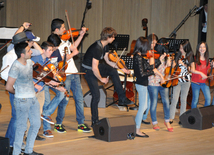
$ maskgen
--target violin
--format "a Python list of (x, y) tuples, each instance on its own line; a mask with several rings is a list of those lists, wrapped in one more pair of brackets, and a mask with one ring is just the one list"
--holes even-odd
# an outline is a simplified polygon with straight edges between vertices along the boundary
[(47, 72), (51, 72), (57, 80), (58, 82), (63, 83), (64, 83), (65, 79), (66, 81), (66, 75), (65, 78), (61, 77), (57, 72), (57, 71), (56, 67), (52, 64), (49, 64), (47, 65), (42, 69)]
[[(62, 36), (61, 35), (61, 39), (65, 41), (70, 39), (71, 37), (71, 33), (73, 37), (78, 37), (79, 35), (79, 31), (83, 30), (82, 29), (70, 28), (69, 30), (65, 30)], [(88, 29), (90, 28), (86, 28), (86, 31), (90, 30)]]
[(160, 55), (161, 54), (158, 54), (156, 50), (149, 50), (149, 52), (148, 50), (146, 54), (143, 54), (143, 58), (148, 59), (155, 57), (153, 58), (155, 59), (159, 59)]
[(59, 62), (58, 65), (58, 70), (60, 75), (63, 79), (64, 82), (66, 79), (65, 69), (66, 71), (68, 64), (66, 61), (66, 57), (68, 52), (68, 47), (64, 47), (64, 53), (65, 51), (64, 60)]
[[(208, 69), (207, 74), (208, 77), (205, 83), (206, 83), (206, 85), (211, 87), (214, 86), (214, 71), (213, 66), (212, 64), (210, 69)], [(214, 60), (214, 57), (213, 60), (212, 61)], [(212, 62), (212, 63), (213, 63), (214, 62)]]
[(35, 63), (33, 66), (33, 78), (38, 80), (38, 82), (36, 84), (41, 81), (46, 82), (48, 82), (55, 79), (53, 79), (53, 74), (54, 73), (43, 70), (43, 68), (39, 63)]
[(115, 62), (119, 69), (121, 69), (126, 68), (127, 70), (127, 68), (125, 64), (124, 60), (123, 60), (119, 58), (117, 53), (115, 52), (117, 51), (111, 51), (110, 53), (109, 51), (108, 57), (110, 61)]

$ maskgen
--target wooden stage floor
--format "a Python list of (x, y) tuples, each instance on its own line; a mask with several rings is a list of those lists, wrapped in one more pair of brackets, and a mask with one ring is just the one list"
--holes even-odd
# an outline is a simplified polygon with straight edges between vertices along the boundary
[[(52, 131), (54, 135), (54, 138), (48, 138), (44, 141), (36, 141), (35, 144), (34, 149), (36, 152), (40, 152), (46, 155), (55, 155), (59, 154), (64, 155), (79, 155), (77, 154), (86, 155), (95, 155), (99, 154), (106, 155), (128, 155), (132, 154), (147, 155), (152, 155), (169, 154), (178, 155), (182, 154), (189, 155), (199, 155), (204, 154), (208, 155), (214, 154), (214, 128), (203, 130), (195, 130), (184, 128), (178, 124), (179, 118), (179, 109), (176, 115), (176, 117), (173, 124), (174, 132), (168, 132), (164, 124), (163, 108), (161, 103), (158, 103), (157, 110), (157, 117), (159, 124), (160, 128), (159, 132), (152, 129), (152, 125), (148, 125), (142, 124), (141, 130), (149, 135), (149, 138), (139, 138), (137, 137), (133, 140), (129, 140), (113, 142), (107, 142), (92, 138), (93, 132), (89, 133), (77, 133), (77, 125), (75, 111), (75, 107), (73, 98), (70, 98), (70, 100), (66, 110), (65, 118), (63, 123), (67, 132), (62, 134), (53, 131), (53, 125), (52, 127)], [(4, 85), (0, 82), (0, 103), (2, 104), (2, 108), (0, 111), (0, 136), (5, 136), (6, 131), (11, 117), (11, 107), (9, 101), (9, 96), (5, 89)], [(118, 117), (130, 115), (136, 116), (137, 111), (133, 110), (128, 111), (120, 111), (116, 105), (113, 105), (107, 108), (99, 108), (99, 115), (100, 119), (107, 117)], [(89, 125), (91, 125), (91, 119), (90, 108), (84, 107), (85, 118), (85, 122)], [(107, 103), (112, 103), (112, 96), (113, 92), (111, 90), (107, 90)], [(84, 79), (82, 79), (83, 95), (89, 90), (86, 84)], [(199, 106), (203, 105), (204, 101), (203, 97), (200, 97)], [(56, 114), (56, 110), (51, 117), (55, 122)], [(42, 125), (39, 134), (42, 135)], [(152, 121), (151, 120), (150, 115), (148, 115), (148, 120)], [(112, 85), (109, 83), (106, 87)], [(53, 93), (51, 96), (54, 97)]]

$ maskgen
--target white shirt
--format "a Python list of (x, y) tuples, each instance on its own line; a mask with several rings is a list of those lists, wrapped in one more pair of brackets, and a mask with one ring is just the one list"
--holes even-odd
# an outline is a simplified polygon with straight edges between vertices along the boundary
[[(77, 73), (78, 71), (74, 62), (73, 57), (71, 58), (67, 61), (68, 65), (68, 66), (65, 72), (66, 73)], [(70, 48), (71, 44), (69, 41), (65, 41), (61, 40), (61, 42), (62, 42), (58, 48), (62, 57), (63, 56), (65, 55), (64, 50), (65, 47), (68, 47), (68, 54), (72, 53), (71, 52), (69, 46)], [(68, 75), (70, 74), (66, 74)]]
[(2, 66), (1, 70), (3, 69), (8, 65), (10, 66), (8, 67), (3, 71), (1, 73), (1, 78), (5, 80), (6, 82), (8, 78), (8, 73), (13, 63), (17, 58), (17, 56), (14, 49), (12, 49), (12, 50), (8, 52), (8, 53), (3, 56), (2, 61)]

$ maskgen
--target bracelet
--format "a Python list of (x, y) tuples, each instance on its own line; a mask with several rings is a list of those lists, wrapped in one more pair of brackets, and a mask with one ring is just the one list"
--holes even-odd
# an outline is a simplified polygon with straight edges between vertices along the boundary
[(25, 31), (25, 27), (23, 25), (19, 26), (24, 28)]

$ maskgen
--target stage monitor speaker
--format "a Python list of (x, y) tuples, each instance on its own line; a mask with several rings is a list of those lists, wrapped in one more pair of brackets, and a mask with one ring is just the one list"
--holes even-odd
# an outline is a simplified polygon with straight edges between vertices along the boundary
[(125, 117), (121, 117), (105, 118), (101, 119), (98, 123), (93, 126), (93, 129), (95, 138), (106, 141), (110, 142), (114, 141), (118, 141), (130, 139), (134, 139), (136, 134), (136, 128), (135, 121), (133, 116), (123, 116)]
[[(107, 95), (106, 91), (103, 86), (99, 86), (100, 96), (100, 100), (98, 104), (98, 107), (101, 108), (105, 108), (106, 106)], [(92, 96), (90, 91), (88, 91), (84, 96), (85, 107), (91, 107), (91, 102)]]
[(9, 138), (1, 137), (0, 138), (0, 155), (8, 155), (9, 153), (9, 149), (10, 145), (9, 147), (10, 143)]
[(180, 120), (183, 127), (186, 128), (202, 130), (205, 129), (212, 128), (212, 123), (214, 123), (214, 106), (206, 106), (208, 107), (204, 107), (191, 109), (188, 111), (184, 113), (180, 116)]

